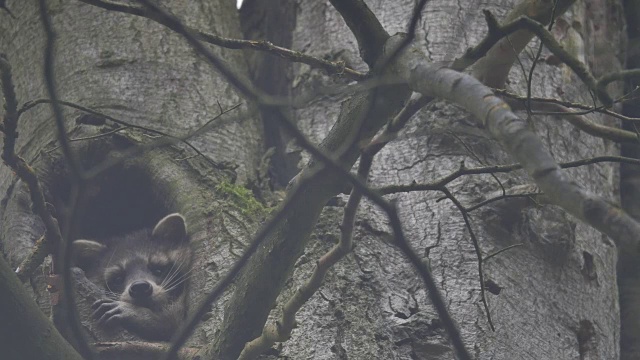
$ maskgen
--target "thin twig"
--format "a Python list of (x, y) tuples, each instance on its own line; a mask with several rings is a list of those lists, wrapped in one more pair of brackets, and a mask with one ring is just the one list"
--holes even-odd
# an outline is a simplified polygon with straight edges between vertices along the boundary
[[(550, 98), (531, 97), (533, 98), (529, 99), (533, 102), (550, 103), (561, 105), (568, 108), (575, 108), (585, 110), (582, 112), (576, 112), (577, 115), (583, 115), (595, 112), (604, 114), (623, 120), (634, 122), (639, 122), (640, 118), (630, 117), (612, 111), (602, 106), (598, 106), (596, 107), (589, 105)], [(528, 99), (503, 89), (492, 89), (497, 95), (501, 95), (507, 97), (524, 102)], [(562, 112), (557, 112), (552, 114), (562, 115)], [(535, 115), (540, 113), (534, 113)], [(544, 114), (550, 114), (549, 112)]]
[[(380, 194), (384, 195), (402, 192), (421, 191), (427, 191), (438, 190), (452, 181), (462, 176), (467, 175), (487, 174), (496, 173), (504, 173), (522, 169), (522, 165), (518, 164), (512, 164), (508, 165), (501, 165), (473, 168), (468, 168), (462, 167), (448, 175), (442, 177), (432, 182), (426, 183), (414, 183), (407, 185), (393, 185), (376, 189)], [(561, 168), (569, 168), (604, 162), (610, 162), (627, 163), (636, 165), (640, 165), (640, 159), (617, 156), (601, 156), (597, 157), (589, 158), (559, 164)]]
[[(328, 271), (351, 251), (353, 247), (353, 232), (356, 213), (362, 198), (362, 192), (355, 186), (351, 192), (348, 202), (344, 210), (343, 219), (341, 226), (341, 237), (338, 243), (318, 260), (312, 274), (303, 285), (298, 288), (294, 294), (283, 307), (281, 319), (273, 324), (266, 325), (263, 330), (261, 336), (247, 343), (240, 355), (239, 360), (247, 360), (255, 358), (269, 348), (276, 342), (282, 342), (288, 340), (292, 331), (296, 325), (295, 316), (304, 304), (319, 290)], [(365, 182), (374, 156), (369, 157), (361, 159), (358, 174)]]
[[(279, 46), (277, 46), (268, 41), (246, 40), (226, 38), (185, 26), (185, 29), (190, 33), (194, 34), (199, 40), (226, 48), (233, 49), (244, 49), (262, 51), (295, 62), (304, 63), (313, 67), (325, 70), (328, 74), (342, 76), (354, 80), (364, 80), (368, 75), (345, 66), (344, 62), (334, 62), (315, 57)], [(150, 19), (168, 27), (166, 19), (144, 8), (130, 5), (113, 1), (97, 0), (79, 0), (85, 3), (108, 10), (134, 15)]]
[[(532, 64), (529, 72), (529, 76), (525, 78), (527, 85), (527, 98), (526, 105), (528, 114), (531, 114), (530, 103), (531, 103), (532, 91), (533, 74), (535, 69), (537, 65), (542, 52), (543, 44), (541, 40), (537, 52), (533, 60), (532, 59)], [(547, 29), (549, 31), (551, 31), (555, 21), (554, 17), (557, 6), (558, 0), (554, 0), (554, 3), (552, 8), (551, 19)]]
[[(62, 111), (58, 99), (55, 82), (54, 68), (55, 60), (54, 55), (55, 35), (48, 12), (45, 0), (39, 0), (40, 17), (46, 34), (46, 40), (44, 60), (44, 75), (48, 94), (52, 101), (51, 105), (62, 150), (72, 173), (70, 181), (72, 185), (72, 193), (78, 193), (80, 184), (84, 175), (75, 154), (71, 149), (68, 139)], [(62, 275), (64, 294), (64, 299), (61, 304), (65, 307), (71, 331), (82, 355), (89, 360), (93, 359), (93, 351), (87, 342), (83, 334), (76, 310), (71, 273), (71, 242), (68, 238), (69, 231), (64, 231), (61, 240), (59, 255), (62, 263)], [(74, 222), (71, 217), (68, 222)], [(67, 230), (71, 227), (67, 226)]]
[[(203, 154), (201, 151), (187, 140), (188, 139), (199, 134), (212, 122), (220, 117), (220, 116), (238, 108), (242, 104), (237, 104), (222, 112), (218, 115), (207, 121), (203, 126), (183, 137), (176, 136), (157, 130), (143, 126), (134, 124), (118, 119), (96, 110), (72, 102), (64, 101), (58, 101), (59, 104), (66, 106), (94, 115), (101, 117), (128, 128), (132, 128), (141, 130), (166, 137), (173, 140), (171, 143), (176, 142), (182, 142), (207, 161), (213, 166), (219, 168), (221, 165), (217, 163)], [(38, 105), (43, 104), (52, 103), (52, 101), (48, 99), (37, 99), (25, 103), (18, 112), (18, 116)], [(97, 171), (89, 169), (85, 175), (87, 177), (95, 176)]]
[(527, 197), (532, 198), (536, 196), (541, 196), (545, 194), (538, 192), (530, 192), (532, 193), (512, 194), (506, 194), (504, 193), (499, 196), (494, 197), (483, 201), (475, 205), (465, 208), (466, 212), (471, 212), (496, 201), (505, 199), (514, 198)]
[(498, 255), (503, 252), (507, 251), (516, 247), (522, 246), (523, 244), (521, 243), (516, 244), (510, 245), (497, 251), (486, 256), (483, 260), (485, 262), (492, 258), (493, 257)]
[(470, 218), (464, 207), (445, 186), (439, 191), (442, 191), (448, 199), (452, 201), (454, 205), (458, 208), (462, 216), (471, 238), (478, 262), (478, 272), (480, 287), (481, 302), (482, 302), (487, 316), (487, 320), (491, 330), (495, 332), (495, 330), (485, 294), (483, 267), (482, 268), (483, 261), (482, 254), (478, 240), (473, 230)]
[(18, 120), (17, 101), (13, 84), (10, 65), (4, 56), (0, 56), (0, 79), (5, 100), (5, 114), (2, 129), (4, 136), (2, 159), (28, 187), (32, 205), (32, 211), (41, 218), (46, 230), (45, 241), (37, 241), (32, 253), (22, 263), (17, 270), (19, 278), (24, 282), (31, 275), (31, 271), (40, 264), (51, 251), (59, 246), (62, 236), (57, 222), (51, 215), (47, 207), (42, 187), (34, 171), (24, 159), (15, 153), (15, 145), (18, 134), (17, 130)]
[[(367, 187), (356, 177), (351, 174), (335, 161), (310, 143), (291, 121), (281, 121), (281, 125), (297, 140), (299, 145), (307, 150), (317, 159), (330, 169), (345, 178), (358, 188), (370, 199), (387, 213), (401, 249), (417, 269), (428, 289), (428, 293), (459, 356), (464, 360), (471, 358), (463, 343), (459, 332), (430, 273), (406, 241), (394, 206), (390, 204), (378, 194)], [(198, 53), (202, 55), (214, 66), (242, 93), (251, 100), (259, 100), (259, 92), (249, 85), (246, 79), (240, 77), (232, 71), (207, 48), (200, 43), (175, 17), (162, 10), (149, 0), (140, 0), (144, 5), (165, 22), (167, 26), (185, 37)], [(225, 278), (226, 282), (221, 281), (200, 305), (189, 319), (188, 323), (178, 331), (173, 340), (166, 359), (174, 358), (178, 350), (184, 343), (201, 317), (207, 310), (208, 305), (218, 297), (229, 284), (248, 258), (257, 248), (259, 243), (266, 237), (263, 229), (260, 233), (264, 237), (259, 237), (252, 243), (243, 256), (232, 268), (228, 274)], [(282, 116), (277, 118), (289, 120), (287, 116), (281, 112)], [(299, 181), (305, 181), (303, 176)]]

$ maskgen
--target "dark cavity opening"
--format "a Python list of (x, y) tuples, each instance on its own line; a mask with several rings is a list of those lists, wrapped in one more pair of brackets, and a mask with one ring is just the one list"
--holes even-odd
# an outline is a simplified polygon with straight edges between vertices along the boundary
[[(71, 230), (71, 238), (99, 239), (129, 232), (137, 229), (154, 226), (158, 220), (169, 213), (158, 198), (159, 194), (154, 191), (154, 187), (149, 178), (139, 169), (132, 167), (117, 166), (96, 177), (87, 183), (77, 204), (74, 219)], [(60, 177), (54, 187), (53, 195), (56, 201), (56, 207), (68, 208), (70, 201), (71, 185), (69, 177)], [(62, 226), (68, 225), (70, 220), (68, 214), (61, 214), (59, 209), (58, 216)]]

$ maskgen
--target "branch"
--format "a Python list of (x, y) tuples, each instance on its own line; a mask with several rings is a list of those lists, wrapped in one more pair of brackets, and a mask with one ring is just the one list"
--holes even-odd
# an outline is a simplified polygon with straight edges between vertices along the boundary
[(640, 69), (633, 69), (631, 70), (626, 70), (614, 73), (607, 74), (602, 76), (597, 82), (596, 87), (599, 91), (606, 92), (606, 87), (609, 83), (622, 80), (629, 79), (640, 78)]
[[(292, 330), (297, 326), (295, 316), (304, 304), (319, 290), (328, 271), (351, 251), (353, 247), (353, 232), (356, 213), (363, 193), (355, 186), (351, 192), (348, 202), (344, 210), (343, 220), (341, 226), (341, 237), (338, 243), (318, 260), (311, 276), (295, 293), (286, 303), (283, 308), (281, 319), (273, 324), (265, 326), (262, 332), (261, 336), (247, 343), (240, 355), (239, 360), (248, 360), (256, 358), (276, 342), (283, 342), (289, 339)], [(361, 160), (358, 173), (361, 179), (366, 182), (373, 158), (372, 156)]]
[[(463, 56), (455, 60), (452, 66), (453, 69), (460, 71), (475, 63), (474, 76), (489, 86), (501, 89), (513, 64), (517, 59), (519, 54), (526, 46), (534, 36), (531, 32), (524, 30), (513, 31), (513, 34), (507, 37), (503, 34), (495, 30), (498, 26), (496, 20), (492, 17), (487, 19), (489, 26), (488, 35), (474, 48), (469, 48)], [(560, 17), (576, 0), (560, 0), (555, 5), (553, 1), (524, 1), (520, 2), (505, 18), (505, 22), (510, 22), (522, 16), (527, 16), (540, 23), (547, 24), (552, 20), (552, 14)]]
[(381, 55), (383, 47), (389, 36), (389, 35), (375, 16), (363, 0), (329, 0), (334, 8), (338, 11), (357, 40), (361, 58), (372, 68)]
[[(261, 336), (247, 343), (238, 359), (246, 360), (255, 358), (269, 348), (276, 342), (283, 342), (289, 339), (291, 332), (296, 326), (295, 315), (301, 308), (320, 288), (326, 274), (332, 267), (353, 249), (353, 232), (357, 210), (363, 195), (361, 189), (354, 185), (345, 208), (341, 227), (341, 237), (338, 243), (328, 252), (319, 259), (311, 276), (284, 305), (281, 319), (273, 324), (264, 327)], [(382, 133), (372, 140), (368, 146), (363, 150), (358, 169), (358, 176), (365, 184), (370, 171), (374, 156), (385, 146), (417, 111), (429, 102), (430, 98), (422, 96), (408, 104), (385, 129)], [(439, 292), (434, 296), (440, 296)]]
[(483, 259), (483, 261), (486, 261), (504, 252), (517, 247), (524, 245), (523, 243), (518, 243), (516, 244), (510, 245), (495, 252), (490, 254)]
[[(636, 133), (618, 128), (603, 125), (592, 122), (585, 118), (585, 116), (575, 112), (561, 105), (547, 102), (538, 102), (534, 100), (529, 102), (531, 110), (546, 111), (565, 119), (572, 125), (590, 135), (620, 143), (624, 143), (639, 144), (640, 138)], [(519, 102), (509, 102), (512, 107), (516, 110), (523, 110), (527, 107)], [(546, 113), (533, 113), (542, 115)]]
[[(585, 64), (572, 55), (567, 51), (558, 43), (550, 32), (544, 28), (542, 24), (526, 17), (522, 17), (510, 23), (503, 26), (498, 25), (497, 21), (490, 12), (484, 11), (490, 31), (501, 37), (505, 37), (514, 32), (524, 29), (536, 35), (547, 48), (564, 63), (586, 84), (588, 88), (594, 91), (599, 100), (606, 106), (611, 106), (614, 102), (604, 88), (598, 88), (597, 81), (593, 76)], [(503, 84), (496, 85), (489, 81), (477, 75), (484, 82), (493, 87), (502, 88)]]
[[(465, 175), (504, 173), (522, 169), (522, 164), (497, 165), (484, 167), (470, 168), (466, 168), (463, 163), (459, 169), (452, 173), (432, 182), (426, 183), (414, 183), (407, 185), (392, 185), (376, 189), (377, 192), (384, 195), (403, 192), (422, 191), (431, 191), (438, 190), (458, 178)], [(601, 156), (591, 158), (583, 159), (570, 162), (560, 163), (559, 166), (564, 169), (605, 162), (613, 162), (633, 164), (640, 166), (640, 159), (617, 156)]]
[[(546, 194), (569, 213), (611, 237), (622, 251), (629, 256), (636, 255), (639, 250), (637, 236), (640, 231), (640, 225), (621, 210), (604, 200), (589, 193), (567, 178), (540, 140), (529, 128), (526, 122), (516, 116), (505, 102), (499, 98), (487, 87), (471, 76), (447, 69), (434, 66), (417, 51), (405, 51), (398, 59), (398, 76), (408, 83), (413, 90), (431, 96), (442, 97), (466, 109), (504, 146), (508, 153), (518, 160), (540, 188)], [(397, 44), (400, 39), (393, 39)]]
[(471, 224), (471, 220), (467, 211), (464, 206), (460, 203), (446, 187), (440, 189), (450, 201), (454, 204), (461, 214), (471, 238), (475, 253), (478, 260), (478, 273), (480, 286), (481, 302), (482, 302), (487, 316), (487, 320), (491, 330), (495, 332), (495, 330), (485, 294), (485, 283), (483, 269), (483, 258), (479, 243)]
[[(110, 160), (106, 160), (102, 163), (95, 166), (85, 172), (84, 176), (88, 178), (94, 177), (100, 173), (132, 156), (136, 156), (143, 152), (159, 147), (181, 142), (190, 148), (215, 168), (224, 168), (224, 166), (216, 162), (203, 154), (198, 148), (187, 140), (210, 129), (212, 122), (224, 115), (240, 107), (240, 103), (225, 110), (221, 109), (219, 114), (206, 122), (200, 127), (184, 136), (175, 136), (161, 131), (127, 122), (113, 117), (98, 111), (72, 102), (62, 101), (58, 101), (59, 104), (73, 108), (96, 116), (102, 119), (106, 119), (127, 128), (131, 128), (140, 130), (165, 137), (166, 138), (144, 146), (140, 148), (136, 148), (122, 154), (118, 157)], [(46, 99), (37, 99), (25, 103), (18, 112), (18, 116), (40, 104), (52, 103), (52, 100)], [(69, 139), (70, 142), (82, 140), (88, 140), (96, 137), (90, 137), (81, 139)], [(114, 132), (125, 130), (122, 127), (113, 131)], [(104, 136), (104, 133), (99, 136)]]
[[(268, 41), (245, 40), (225, 38), (214, 34), (205, 32), (189, 27), (184, 26), (186, 30), (198, 39), (211, 44), (231, 49), (243, 49), (263, 51), (282, 58), (295, 62), (304, 63), (313, 67), (322, 69), (331, 75), (339, 75), (354, 80), (361, 80), (366, 79), (367, 75), (345, 66), (344, 62), (334, 62), (315, 57), (296, 51), (277, 46)], [(163, 18), (143, 7), (138, 7), (112, 1), (100, 0), (79, 0), (85, 3), (108, 10), (120, 12), (147, 18), (168, 27), (168, 22)]]
[[(54, 55), (55, 35), (48, 12), (45, 0), (39, 0), (39, 8), (40, 16), (46, 36), (46, 44), (44, 54), (44, 74), (47, 90), (52, 101), (51, 105), (55, 120), (59, 139), (64, 154), (72, 173), (70, 181), (72, 185), (71, 198), (71, 213), (75, 208), (74, 204), (77, 199), (79, 184), (84, 175), (75, 155), (71, 150), (67, 136), (62, 110), (59, 104), (55, 85), (54, 64)], [(68, 321), (64, 321), (60, 317), (63, 326), (69, 327), (81, 354), (89, 360), (93, 359), (93, 352), (84, 337), (75, 305), (71, 272), (71, 246), (72, 242), (68, 240), (69, 231), (65, 231), (60, 240), (60, 246), (54, 254), (60, 256), (62, 276), (63, 297), (59, 303), (54, 305), (52, 311), (56, 320), (57, 309), (64, 309)], [(69, 216), (70, 221), (73, 222), (73, 216)]]
[[(346, 107), (345, 118), (340, 119), (329, 135), (339, 133), (340, 137), (329, 139), (329, 150), (336, 149), (338, 156), (342, 163), (338, 163), (330, 157), (310, 144), (291, 121), (281, 121), (281, 126), (291, 133), (298, 143), (311, 153), (323, 166), (309, 166), (298, 179), (302, 183), (309, 181), (312, 185), (306, 190), (309, 201), (304, 203), (296, 202), (296, 208), (304, 207), (298, 214), (289, 209), (301, 221), (297, 223), (293, 216), (289, 217), (287, 223), (281, 223), (281, 219), (272, 223), (288, 228), (292, 224), (296, 225), (285, 234), (296, 238), (286, 238), (292, 257), (283, 265), (279, 256), (279, 264), (271, 264), (260, 263), (260, 268), (273, 265), (272, 270), (278, 270), (277, 286), (265, 290), (270, 298), (266, 299), (267, 306), (274, 301), (293, 261), (297, 258), (306, 241), (301, 241), (300, 236), (307, 240), (310, 231), (327, 199), (340, 189), (335, 185), (340, 185), (343, 179), (347, 179), (387, 213), (399, 246), (422, 276), (435, 307), (461, 358), (470, 359), (455, 326), (439, 293), (436, 285), (428, 270), (415, 254), (404, 237), (398, 216), (394, 207), (377, 194), (362, 184), (359, 180), (343, 168), (344, 163), (353, 164), (357, 156), (355, 144), (359, 141), (373, 135), (377, 130), (377, 124), (388, 116), (409, 94), (403, 87), (388, 86), (374, 92), (370, 96), (352, 98), (352, 109)], [(247, 97), (260, 102), (260, 94), (251, 87), (244, 78), (239, 77), (205, 47), (174, 17), (156, 6), (148, 0), (140, 0), (145, 6), (167, 22), (168, 26), (183, 35), (196, 50), (201, 54)], [(211, 298), (217, 297), (228, 284), (215, 288), (218, 294), (210, 293), (198, 308), (187, 324), (176, 334), (166, 358), (173, 358), (211, 302)], [(322, 174), (327, 171), (341, 175), (338, 182), (333, 179), (323, 186), (313, 186), (326, 181)], [(247, 291), (252, 290), (248, 287), (234, 293), (231, 303), (238, 297), (247, 300)], [(259, 241), (255, 241), (240, 259), (248, 258), (251, 253), (250, 249), (257, 249)], [(263, 322), (269, 311), (265, 313), (262, 308), (258, 319), (251, 319), (252, 322)], [(227, 311), (225, 319), (231, 318), (236, 325), (243, 321)], [(279, 118), (288, 120), (287, 116), (278, 108), (273, 108), (282, 114)], [(345, 135), (340, 126), (348, 126), (351, 130)], [(250, 315), (246, 308), (243, 309), (244, 316)], [(269, 275), (272, 282), (275, 275), (273, 271)], [(238, 272), (243, 265), (234, 265)], [(234, 275), (225, 278), (230, 282)], [(254, 272), (252, 279), (255, 283), (256, 277)], [(356, 113), (365, 109), (366, 113)], [(314, 189), (314, 193), (309, 193), (309, 189)], [(366, 117), (367, 123), (361, 123)], [(223, 332), (227, 330), (223, 323)]]
[(500, 195), (483, 201), (475, 205), (465, 208), (466, 212), (471, 212), (489, 204), (500, 200), (512, 198), (521, 198), (525, 197), (527, 198), (537, 205), (552, 204), (551, 202), (547, 200), (543, 193), (537, 192), (530, 192), (528, 193), (508, 194), (504, 193)]
[(0, 68), (2, 87), (5, 100), (5, 114), (2, 128), (4, 135), (2, 158), (6, 163), (28, 187), (32, 204), (32, 209), (42, 220), (46, 230), (46, 241), (37, 243), (32, 253), (17, 269), (18, 275), (23, 282), (31, 275), (31, 271), (40, 264), (51, 251), (59, 246), (62, 236), (56, 219), (52, 217), (47, 207), (43, 190), (34, 170), (28, 165), (24, 159), (15, 153), (15, 143), (18, 136), (17, 127), (18, 120), (17, 103), (12, 78), (10, 65), (4, 56), (0, 56)]
[[(522, 102), (531, 101), (541, 103), (550, 103), (560, 105), (569, 108), (581, 109), (585, 111), (574, 113), (577, 115), (583, 115), (596, 112), (611, 116), (618, 119), (632, 122), (636, 122), (640, 121), (640, 118), (629, 117), (615, 112), (600, 106), (595, 107), (591, 105), (589, 105), (556, 99), (550, 98), (532, 97), (529, 99), (507, 91), (503, 89), (493, 89), (494, 93)], [(622, 101), (620, 98), (615, 101), (617, 103)]]
[(2, 341), (2, 357), (8, 359), (38, 359), (61, 360), (84, 360), (60, 334), (52, 323), (42, 311), (23, 285), (12, 271), (4, 256), (0, 255), (0, 317), (3, 323), (0, 327), (0, 337)]

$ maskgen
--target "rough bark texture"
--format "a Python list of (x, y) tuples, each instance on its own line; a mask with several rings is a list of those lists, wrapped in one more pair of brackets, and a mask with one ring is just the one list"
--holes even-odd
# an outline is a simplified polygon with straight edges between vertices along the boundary
[[(296, 20), (296, 4), (294, 0), (286, 1), (245, 1), (240, 12), (242, 28), (245, 38), (255, 40), (267, 40), (277, 46), (291, 48), (293, 32)], [(270, 181), (273, 187), (283, 188), (298, 171), (297, 164), (298, 157), (295, 152), (287, 152), (287, 144), (290, 138), (278, 125), (281, 120), (279, 113), (263, 105), (260, 109), (264, 132), (264, 142), (265, 150), (273, 149), (273, 155), (269, 158), (268, 169), (263, 169), (264, 175), (270, 175)], [(292, 63), (288, 60), (260, 52), (246, 52), (254, 84), (266, 93), (286, 99), (290, 99), (292, 88)]]
[[(448, 200), (437, 201), (443, 194), (432, 192), (397, 196), (400, 215), (415, 248), (423, 250), (450, 304), (449, 309), (459, 323), (467, 345), (481, 359), (617, 358), (619, 337), (615, 271), (615, 247), (597, 231), (576, 222), (554, 206), (538, 206), (518, 200), (503, 200), (472, 213), (473, 226), (485, 256), (511, 244), (524, 244), (485, 262), (485, 278), (498, 285), (499, 294), (486, 293), (496, 332), (490, 331), (479, 297), (477, 260), (461, 215)], [(285, 354), (334, 358), (451, 358), (450, 348), (418, 278), (394, 248), (385, 217), (369, 204), (363, 208), (354, 254), (329, 274), (321, 296), (314, 297), (299, 318), (320, 314), (334, 318), (320, 323), (302, 321), (292, 340), (285, 344)], [(459, 168), (461, 160), (469, 167), (513, 162), (469, 116), (440, 101), (419, 113), (399, 138), (378, 155), (371, 183), (377, 186), (434, 180)], [(515, 3), (429, 1), (415, 37), (429, 58), (437, 62), (450, 61), (478, 42), (487, 31), (480, 9), (489, 9), (501, 19)], [(354, 39), (337, 13), (328, 4), (301, 0), (293, 49), (306, 49), (319, 56), (339, 58), (363, 71)], [(558, 118), (536, 116), (531, 124), (548, 144), (559, 162), (617, 152), (616, 145), (582, 134)], [(566, 67), (540, 63), (534, 75), (533, 96), (565, 97), (590, 102), (585, 88)], [(333, 97), (297, 112), (299, 122), (312, 139), (322, 140), (339, 109), (340, 97)], [(489, 175), (460, 178), (448, 188), (464, 205), (472, 205), (502, 192), (499, 184)], [(568, 171), (577, 181), (593, 191), (615, 200), (617, 183), (616, 166), (600, 165)], [(390, 34), (405, 30), (413, 2), (369, 1), (369, 5)], [(558, 26), (554, 33), (582, 59), (591, 59), (594, 54), (603, 55), (590, 35), (593, 28)], [(297, 64), (294, 82), (297, 94), (324, 81), (317, 72)], [(561, 20), (564, 24), (589, 24), (588, 3), (573, 7)], [(509, 76), (510, 90), (527, 93), (522, 70), (516, 65)], [(498, 177), (506, 189), (532, 182), (520, 172)], [(621, 28), (610, 28), (609, 42), (613, 48), (621, 48)], [(307, 276), (313, 267), (313, 259), (296, 270), (295, 278)], [(620, 60), (615, 56), (599, 62), (616, 70)], [(329, 245), (319, 241), (310, 245), (327, 251)], [(528, 54), (519, 57), (528, 71), (530, 63)], [(338, 230), (318, 238), (338, 237)], [(321, 339), (309, 347), (304, 339)], [(592, 45), (586, 46), (581, 39), (588, 38)], [(525, 53), (535, 53), (536, 45)], [(304, 258), (316, 259), (318, 255), (308, 255)], [(604, 121), (594, 115), (590, 120)]]
[(44, 353), (48, 359), (68, 359), (81, 360), (82, 358), (60, 335), (49, 320), (39, 309), (36, 302), (32, 300), (16, 276), (11, 273), (11, 269), (4, 257), (0, 257), (0, 286), (3, 290), (0, 296), (0, 311), (4, 324), (0, 329), (0, 343), (2, 347), (2, 356), (7, 359), (31, 359), (40, 358)]
[[(196, 54), (180, 36), (154, 22), (134, 16), (110, 12), (75, 1), (47, 1), (56, 34), (56, 79), (60, 98), (97, 110), (126, 122), (178, 136), (194, 131), (226, 109), (243, 101), (229, 84)], [(147, 152), (96, 177), (89, 185), (88, 201), (98, 202), (79, 210), (90, 212), (99, 218), (85, 217), (93, 224), (81, 223), (76, 236), (107, 235), (150, 224), (151, 219), (176, 210), (186, 215), (196, 255), (192, 280), (192, 289), (209, 289), (232, 263), (262, 218), (260, 211), (247, 210), (229, 188), (255, 181), (255, 170), (262, 153), (260, 126), (245, 103), (239, 109), (218, 119), (212, 130), (196, 136), (189, 141), (210, 159), (204, 159), (182, 144)], [(0, 24), (0, 46), (13, 66), (16, 91), (19, 103), (47, 97), (42, 74), (44, 36), (36, 4), (32, 2), (14, 2), (9, 5), (18, 20), (4, 18)], [(49, 105), (43, 104), (25, 113), (20, 120), (17, 153), (34, 166), (46, 184), (48, 200), (54, 205), (64, 226), (63, 205), (67, 199), (63, 189), (69, 185), (59, 151), (47, 152), (59, 145)], [(30, 247), (44, 232), (40, 219), (31, 213), (28, 191), (7, 166), (0, 168), (0, 235), (4, 252), (14, 269), (30, 252)], [(241, 38), (235, 5), (228, 1), (190, 1), (164, 4), (193, 27)], [(74, 150), (80, 154), (85, 169), (97, 165), (103, 160), (125, 154), (134, 146), (154, 141), (142, 131), (129, 129), (105, 138), (74, 143)], [(91, 304), (97, 296), (95, 290), (80, 281), (77, 300), (81, 317), (87, 331), (101, 340), (133, 339), (131, 335), (121, 332), (103, 333), (91, 319)], [(82, 112), (65, 108), (65, 120), (71, 138), (100, 134), (114, 128), (108, 121), (106, 126), (79, 125), (74, 122)], [(42, 276), (34, 276), (31, 283), (35, 297), (42, 309), (49, 313), (49, 298)], [(215, 52), (229, 62), (236, 71), (247, 72), (247, 67), (241, 52), (214, 48)], [(221, 315), (222, 304), (218, 304), (194, 341), (201, 344), (211, 334)], [(193, 306), (203, 293), (199, 290), (190, 298)], [(46, 268), (36, 274), (47, 273)]]
[[(603, 235), (565, 215), (560, 209), (520, 199), (502, 200), (472, 212), (473, 228), (484, 256), (514, 244), (523, 244), (488, 260), (484, 265), (489, 307), (496, 331), (491, 331), (480, 299), (477, 257), (459, 211), (438, 192), (394, 195), (409, 239), (430, 265), (469, 348), (478, 359), (617, 359), (619, 334), (615, 248)], [(61, 99), (87, 105), (129, 122), (180, 135), (218, 114), (218, 100), (224, 109), (241, 101), (232, 88), (195, 54), (180, 37), (153, 22), (128, 15), (112, 13), (73, 1), (50, 1), (51, 12), (57, 32), (57, 79)], [(452, 359), (453, 352), (420, 280), (395, 247), (385, 216), (370, 203), (364, 203), (358, 220), (354, 252), (327, 274), (325, 287), (298, 314), (299, 325), (290, 340), (270, 355), (295, 358), (344, 359)], [(229, 268), (265, 213), (249, 211), (218, 184), (236, 181), (240, 184), (256, 181), (254, 171), (261, 154), (260, 125), (251, 117), (242, 117), (193, 140), (195, 145), (221, 166), (216, 169), (202, 159), (177, 160), (193, 154), (184, 148), (156, 150), (134, 159), (109, 176), (124, 176), (135, 184), (147, 182), (158, 209), (186, 214), (197, 256), (194, 268), (192, 303)], [(439, 101), (422, 110), (398, 137), (377, 156), (370, 181), (375, 186), (431, 181), (458, 169), (462, 161), (469, 167), (513, 162), (474, 120), (453, 105)], [(487, 31), (481, 9), (488, 8), (501, 19), (513, 6), (515, 1), (430, 0), (420, 20), (416, 42), (433, 62), (449, 62), (479, 41)], [(596, 1), (578, 3), (557, 22), (553, 32), (572, 53), (591, 64), (596, 75), (619, 69), (619, 59), (603, 48), (622, 49), (622, 22), (615, 23), (615, 8)], [(296, 0), (296, 9), (291, 47), (320, 57), (344, 61), (347, 65), (366, 72), (356, 41), (342, 19), (327, 1)], [(30, 2), (8, 2), (17, 19), (0, 22), (0, 46), (14, 66), (19, 102), (45, 97), (41, 73), (43, 37), (35, 6)], [(337, 242), (343, 202), (339, 199), (324, 209), (310, 242), (277, 248), (258, 262), (269, 266), (250, 268), (249, 273), (267, 278), (279, 270), (281, 257), (300, 256), (277, 304), (284, 302), (310, 274), (317, 259)], [(0, 240), (13, 268), (21, 261), (43, 230), (38, 218), (30, 213), (27, 193), (8, 168), (0, 166)], [(530, 123), (560, 161), (617, 153), (617, 146), (580, 132), (558, 118), (536, 116)], [(41, 105), (21, 118), (18, 152), (45, 174), (56, 173), (56, 156), (40, 153), (57, 145), (48, 105)], [(232, 37), (241, 37), (237, 17), (231, 0), (178, 2), (170, 7), (193, 27)], [(459, 178), (447, 188), (467, 207), (531, 181), (522, 172)], [(560, 97), (591, 103), (586, 89), (566, 67), (542, 61), (533, 76), (533, 96)], [(294, 113), (298, 124), (311, 139), (320, 144), (339, 115), (343, 95), (325, 95)], [(571, 177), (592, 191), (617, 201), (617, 169), (609, 164), (568, 170)], [(404, 30), (415, 1), (366, 1), (390, 34)], [(291, 93), (296, 94), (341, 82), (305, 65), (295, 64)], [(126, 149), (149, 140), (134, 130), (93, 143), (96, 158), (86, 145), (75, 146), (87, 152), (87, 162), (105, 155), (104, 148)], [(215, 328), (224, 321), (223, 302), (219, 302), (192, 338), (192, 345), (203, 345), (232, 334)], [(102, 340), (132, 338), (124, 334), (103, 334), (88, 320), (94, 289), (78, 286), (80, 311), (86, 329)], [(523, 71), (516, 65), (509, 75), (509, 90), (527, 93)], [(248, 72), (242, 53), (213, 49), (239, 71)], [(48, 299), (41, 277), (35, 277), (30, 285), (41, 308), (48, 309)], [(73, 137), (98, 131), (86, 126), (72, 126), (78, 111), (66, 111), (66, 120)], [(257, 314), (251, 327), (267, 316), (264, 308), (235, 309), (228, 318)], [(337, 189), (311, 189), (309, 199), (326, 197)], [(528, 71), (536, 43), (519, 58)], [(255, 291), (240, 284), (236, 299)], [(305, 227), (303, 221), (286, 223), (283, 227)], [(269, 69), (268, 63), (258, 61), (254, 69)], [(603, 123), (609, 120), (588, 114), (590, 120)], [(595, 17), (597, 8), (613, 12)], [(269, 74), (258, 74), (262, 82), (270, 82)], [(280, 278), (263, 286), (280, 285)], [(250, 298), (255, 304), (270, 300)], [(277, 94), (289, 94), (278, 85)], [(279, 314), (278, 304), (269, 321)], [(256, 334), (258, 328), (241, 329)], [(317, 214), (303, 220), (312, 223)]]

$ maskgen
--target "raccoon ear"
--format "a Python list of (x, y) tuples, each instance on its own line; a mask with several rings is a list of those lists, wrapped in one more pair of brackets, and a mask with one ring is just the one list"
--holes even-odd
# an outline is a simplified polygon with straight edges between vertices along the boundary
[(104, 252), (107, 248), (106, 246), (93, 240), (88, 240), (81, 239), (73, 241), (72, 246), (72, 257), (73, 261), (76, 265), (85, 263), (93, 260)]
[(152, 231), (152, 237), (154, 240), (170, 242), (180, 242), (187, 238), (187, 230), (185, 218), (180, 213), (173, 213), (161, 219)]

